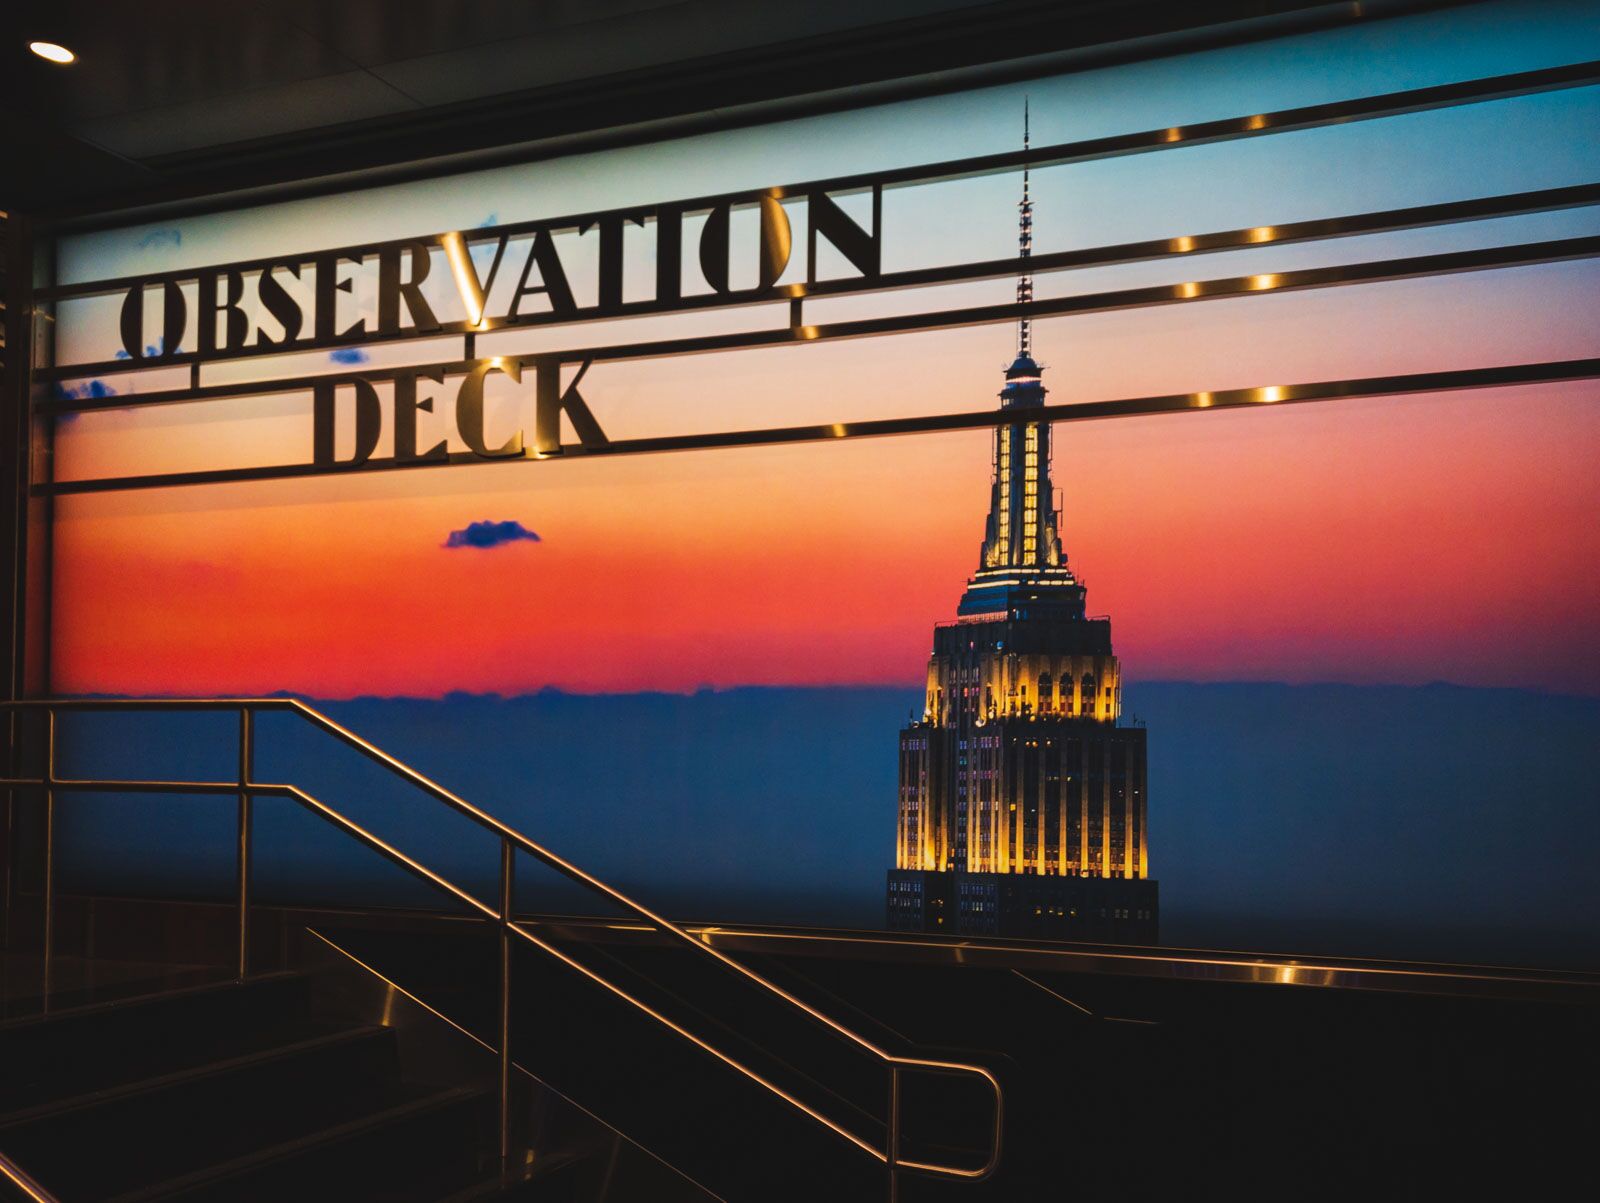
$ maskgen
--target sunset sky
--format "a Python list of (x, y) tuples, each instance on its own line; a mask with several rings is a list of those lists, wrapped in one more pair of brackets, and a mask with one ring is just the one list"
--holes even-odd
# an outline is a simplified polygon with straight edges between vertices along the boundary
[[(440, 695), (452, 691), (678, 691), (745, 684), (913, 684), (976, 559), (989, 483), (989, 434), (972, 432), (831, 444), (417, 471), (372, 478), (245, 484), (62, 498), (56, 509), (52, 683), (57, 692)], [(1133, 679), (1427, 682), (1434, 680), (1600, 694), (1600, 395), (1591, 383), (1060, 425), (1053, 474), (1064, 495), (1064, 542)], [(316, 200), (76, 237), (62, 244), (62, 279), (84, 280), (543, 216), (1011, 148), (1027, 92), (1037, 141), (1050, 143), (1600, 56), (1600, 24), (1591, 5), (1497, 5), (1040, 81), (378, 190), (364, 203)], [(1582, 262), (1044, 321), (1035, 336), (1054, 402), (1600, 355), (1600, 267)], [(1368, 123), (1035, 172), (1038, 248), (1087, 246), (1600, 179), (1600, 89), (1588, 88)], [(975, 409), (992, 405), (1014, 334), (1001, 326), (596, 367), (583, 393), (612, 437)], [(63, 478), (308, 459), (310, 431), (305, 397), (82, 415), (59, 425), (57, 471)], [(1580, 211), (1054, 277), (1038, 290), (1050, 295), (1600, 232), (1600, 210)], [(952, 262), (1010, 253), (1016, 175), (896, 193), (886, 205), (886, 267)], [(63, 361), (109, 358), (117, 339), (114, 305), (62, 306), (58, 346)], [(494, 431), (530, 423), (529, 389), (501, 385), (490, 414)], [(1006, 295), (1003, 281), (914, 298), (930, 309)], [(454, 358), (452, 350), (371, 349), (372, 363)], [(515, 332), (483, 353), (547, 345)], [(766, 316), (696, 318), (706, 330)], [(814, 318), (874, 310), (852, 300)], [(471, 523), (506, 523), (500, 543)]]

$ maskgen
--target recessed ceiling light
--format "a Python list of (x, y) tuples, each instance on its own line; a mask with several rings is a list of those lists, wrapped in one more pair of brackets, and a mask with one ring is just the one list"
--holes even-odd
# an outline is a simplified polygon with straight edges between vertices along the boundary
[(76, 61), (76, 54), (62, 45), (46, 41), (34, 41), (29, 44), (29, 49), (38, 56), (54, 63), (61, 64), (70, 64)]

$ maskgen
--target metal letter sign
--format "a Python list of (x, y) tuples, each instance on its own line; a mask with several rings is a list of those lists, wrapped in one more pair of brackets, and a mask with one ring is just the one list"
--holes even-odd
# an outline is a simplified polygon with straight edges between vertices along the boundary
[[(120, 296), (119, 357), (39, 368), (33, 378), (57, 388), (34, 404), (44, 414), (289, 394), (307, 398), (309, 457), (298, 463), (34, 483), (35, 493), (54, 494), (400, 468), (796, 441), (996, 425), (1010, 419), (994, 408), (934, 416), (633, 439), (609, 439), (590, 401), (603, 398), (604, 362), (798, 344), (1280, 292), (1590, 257), (1600, 252), (1600, 237), (1579, 237), (1258, 275), (1219, 276), (1206, 280), (807, 324), (807, 300), (1005, 278), (1025, 267), (1018, 257), (894, 271), (883, 268), (885, 190), (1318, 127), (1600, 82), (1600, 63), (1591, 62), (1276, 112), (825, 180), (159, 273), (41, 289), (34, 294), (41, 309), (84, 298)], [(1025, 265), (1038, 274), (1416, 228), (1600, 203), (1600, 182), (1505, 195), (1031, 256)], [(1057, 420), (1591, 377), (1596, 360), (1579, 360), (1044, 407), (1029, 418)], [(595, 322), (764, 305), (774, 308), (770, 327), (609, 344), (586, 337)], [(462, 340), (458, 359), (305, 375), (274, 375), (275, 355), (342, 350), (450, 337)], [(533, 408), (527, 429), (486, 429), (485, 392), (491, 383), (525, 390)], [(495, 332), (557, 326), (555, 349), (480, 357), (476, 341)], [(188, 385), (119, 393), (69, 383), (187, 366)], [(418, 446), (418, 416), (452, 393), (457, 452), (444, 440)], [(252, 379), (204, 384), (203, 366), (251, 360)], [(579, 235), (594, 252), (572, 262), (561, 249)], [(654, 271), (629, 260), (648, 245)], [(629, 298), (642, 278), (654, 286), (651, 296)], [(376, 456), (386, 427), (394, 454)], [(375, 305), (356, 313), (357, 295), (375, 296)], [(577, 441), (562, 442), (563, 414)]]

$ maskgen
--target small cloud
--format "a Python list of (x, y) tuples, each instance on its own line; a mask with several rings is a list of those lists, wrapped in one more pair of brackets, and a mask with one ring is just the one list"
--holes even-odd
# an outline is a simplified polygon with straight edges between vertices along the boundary
[(329, 358), (332, 362), (342, 364), (359, 364), (369, 362), (371, 358), (367, 352), (359, 348), (343, 348), (334, 350), (329, 353)]
[(495, 521), (486, 520), (469, 523), (464, 529), (451, 531), (443, 547), (450, 549), (468, 548), (487, 549), (518, 541), (541, 542), (540, 536), (515, 520)]
[[(53, 387), (56, 397), (63, 400), (97, 399), (119, 395), (116, 389), (100, 379), (91, 379), (80, 384), (72, 385), (58, 383)], [(81, 416), (81, 411), (67, 411), (56, 415), (58, 424), (67, 423), (75, 420)]]
[[(165, 339), (163, 335), (156, 344), (147, 344), (144, 348), (142, 358), (151, 359), (158, 358), (166, 354)], [(119, 348), (114, 353), (114, 358), (118, 360), (127, 360), (131, 357), (126, 349)], [(174, 347), (172, 353), (176, 354), (182, 352), (181, 344)]]
[(72, 385), (56, 384), (55, 391), (58, 399), (73, 400), (91, 398), (101, 398), (118, 395), (115, 389), (99, 379), (92, 379), (80, 385)]
[[(163, 335), (156, 344), (147, 344), (144, 348), (142, 358), (147, 359), (158, 358), (166, 354), (165, 339)], [(114, 358), (118, 360), (127, 360), (132, 358), (126, 349), (120, 348), (114, 352)], [(172, 349), (174, 354), (181, 352), (182, 348), (180, 344)]]
[(138, 245), (142, 248), (152, 248), (164, 246), (180, 246), (182, 241), (181, 231), (176, 228), (166, 227), (149, 230), (139, 241)]

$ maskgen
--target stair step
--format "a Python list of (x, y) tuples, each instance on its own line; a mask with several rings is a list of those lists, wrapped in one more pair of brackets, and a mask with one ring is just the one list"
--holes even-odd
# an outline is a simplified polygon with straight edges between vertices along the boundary
[(429, 1203), (464, 1182), (481, 1177), (486, 1163), (486, 1140), (491, 1108), (486, 1092), (470, 1088), (443, 1089), (291, 1140), (281, 1142), (112, 1198), (105, 1203), (152, 1203), (156, 1200), (181, 1200), (186, 1203), (343, 1203), (353, 1199), (381, 1199), (388, 1203)]
[(395, 1033), (385, 1028), (353, 1028), (42, 1105), (0, 1119), (0, 1144), (36, 1177), (67, 1198), (98, 1198), (177, 1176), (207, 1164), (246, 1154), (263, 1145), (302, 1137), (415, 1095), (422, 1088), (401, 1087)]
[[(60, 1012), (101, 1003), (150, 996), (226, 980), (229, 975), (215, 967), (95, 960), (57, 955), (54, 961), (50, 1011)], [(0, 954), (0, 1023), (34, 1018), (43, 1014), (42, 969), (37, 954)]]
[(146, 997), (99, 1003), (0, 1025), (0, 1111), (12, 1111), (246, 1053), (312, 1034), (308, 979), (299, 974), (271, 974), (243, 982), (213, 983)]
[[(594, 1196), (583, 1194), (581, 1176), (584, 1170), (591, 1169), (595, 1152), (586, 1153), (574, 1152), (547, 1157), (536, 1166), (528, 1167), (504, 1180), (496, 1173), (448, 1195), (435, 1199), (431, 1203), (482, 1203), (489, 1200), (538, 1200), (542, 1203), (584, 1203)], [(666, 1203), (653, 1197), (649, 1203)]]
[(433, 1199), (429, 1203), (534, 1203), (594, 1203), (598, 1200), (633, 1201), (644, 1203), (717, 1203), (720, 1199), (623, 1139), (546, 1155), (504, 1181), (496, 1173), (453, 1193)]

